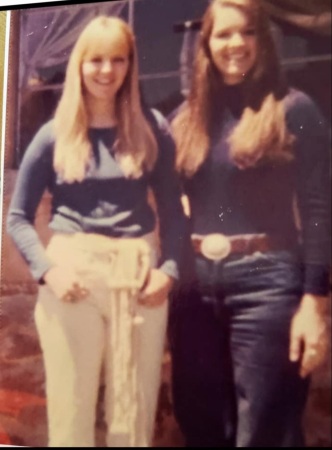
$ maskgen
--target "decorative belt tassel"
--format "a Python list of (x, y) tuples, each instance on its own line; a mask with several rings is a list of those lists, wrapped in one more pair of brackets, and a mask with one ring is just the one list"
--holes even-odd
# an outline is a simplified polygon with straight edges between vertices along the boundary
[(135, 326), (142, 324), (144, 320), (136, 314), (137, 304), (137, 298), (147, 278), (150, 267), (150, 250), (145, 241), (121, 239), (114, 242), (114, 248), (109, 249), (111, 262), (108, 286), (110, 290), (111, 326), (111, 343), (113, 358), (113, 384), (114, 404), (112, 418), (111, 433), (118, 434), (128, 434), (131, 440), (130, 445), (135, 447), (135, 433), (138, 411), (139, 393), (137, 366), (137, 357), (135, 349)]

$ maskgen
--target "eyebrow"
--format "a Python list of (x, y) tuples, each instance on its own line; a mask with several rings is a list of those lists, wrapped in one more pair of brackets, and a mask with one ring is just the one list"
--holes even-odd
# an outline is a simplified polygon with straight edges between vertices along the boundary
[(222, 27), (222, 26), (218, 29), (212, 28), (212, 34), (215, 33), (219, 33), (232, 31), (234, 29), (256, 29), (256, 26), (252, 23), (247, 23), (247, 24), (243, 26), (241, 25), (242, 26), (235, 25), (237, 26), (232, 26)]

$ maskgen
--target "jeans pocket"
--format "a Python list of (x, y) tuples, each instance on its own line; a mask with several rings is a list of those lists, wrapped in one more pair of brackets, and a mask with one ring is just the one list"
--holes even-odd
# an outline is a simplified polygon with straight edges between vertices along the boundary
[(273, 251), (264, 253), (265, 262), (267, 263), (273, 280), (273, 284), (277, 287), (284, 288), (290, 292), (296, 293), (300, 294), (303, 290), (304, 276), (303, 266), (299, 258), (295, 253), (285, 250)]
[(253, 254), (260, 257), (260, 258), (273, 263), (278, 263), (293, 264), (300, 265), (300, 259), (298, 254), (294, 252), (287, 250), (278, 250), (278, 251), (256, 252)]

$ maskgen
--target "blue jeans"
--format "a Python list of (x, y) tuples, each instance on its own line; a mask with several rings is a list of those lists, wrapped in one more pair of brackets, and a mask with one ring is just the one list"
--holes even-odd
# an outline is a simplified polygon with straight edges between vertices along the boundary
[(195, 260), (197, 278), (193, 283), (182, 288), (182, 293), (173, 300), (170, 322), (170, 338), (173, 362), (173, 397), (176, 418), (185, 436), (188, 447), (298, 447), (304, 444), (301, 426), (302, 414), (307, 396), (308, 380), (301, 379), (298, 374), (298, 364), (288, 361), (290, 322), (302, 296), (303, 274), (297, 256), (287, 251), (278, 252), (256, 253), (250, 256), (230, 257), (223, 262), (216, 263), (199, 256)]

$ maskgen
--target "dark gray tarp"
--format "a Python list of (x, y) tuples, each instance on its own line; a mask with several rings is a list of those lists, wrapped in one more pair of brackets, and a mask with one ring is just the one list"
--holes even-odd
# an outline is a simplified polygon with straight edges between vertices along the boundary
[(22, 11), (21, 17), (20, 80), (20, 86), (23, 87), (28, 83), (29, 78), (37, 78), (37, 74), (42, 70), (52, 69), (66, 64), (71, 50), (82, 28), (94, 17), (98, 15), (112, 15), (119, 16), (123, 14), (127, 2), (121, 1), (116, 2), (107, 2), (33, 9)]
[(317, 33), (321, 35), (331, 35), (331, 0), (265, 0), (267, 8), (272, 17), (276, 18), (303, 29)]
[[(143, 2), (148, 9), (150, 3), (158, 0), (123, 0), (121, 1), (59, 6), (33, 9), (22, 11), (21, 20), (20, 87), (24, 87), (39, 80), (43, 82), (42, 77), (48, 83), (58, 72), (63, 73), (71, 49), (81, 29), (92, 17), (101, 14), (121, 16), (130, 22), (133, 18), (130, 13), (134, 8), (135, 2)], [(327, 36), (331, 34), (331, 0), (264, 0), (271, 17), (321, 36)], [(188, 31), (183, 34), (183, 47), (186, 51), (181, 53), (180, 67), (188, 64), (192, 59), (192, 51), (195, 34)], [(202, 5), (202, 12), (208, 4), (208, 0), (196, 0)], [(164, 17), (156, 17), (157, 21), (163, 21)], [(173, 33), (171, 23), (169, 33)], [(167, 36), (162, 42), (167, 43)], [(179, 4), (183, 0), (178, 0)]]

